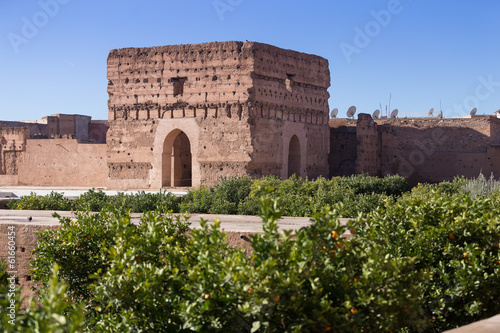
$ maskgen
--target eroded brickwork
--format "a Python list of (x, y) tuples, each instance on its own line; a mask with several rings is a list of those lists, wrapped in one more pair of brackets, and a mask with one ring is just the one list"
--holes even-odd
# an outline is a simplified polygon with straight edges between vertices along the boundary
[[(191, 185), (216, 184), (221, 176), (229, 177), (245, 175), (258, 176), (271, 174), (288, 177), (288, 164), (297, 165), (296, 172), (301, 176), (315, 177), (328, 174), (329, 129), (328, 124), (328, 88), (330, 84), (328, 61), (320, 57), (253, 42), (215, 43), (111, 50), (108, 59), (108, 81), (110, 130), (108, 134), (108, 164), (112, 170), (123, 163), (151, 163), (149, 176), (142, 171), (123, 173), (110, 171), (109, 186), (117, 188), (151, 187), (156, 188), (173, 186), (184, 181), (187, 169), (191, 171)], [(183, 146), (191, 148), (180, 155), (175, 152), (174, 140), (182, 132), (188, 137)], [(298, 142), (290, 153), (290, 144), (295, 136)]]
[[(419, 182), (439, 182), (445, 180), (451, 180), (456, 176), (477, 177), (481, 172), (487, 176), (493, 173), (497, 178), (500, 174), (500, 119), (493, 116), (476, 116), (469, 118), (454, 118), (450, 119), (434, 118), (388, 119), (373, 120), (369, 114), (360, 114), (356, 124), (356, 137), (357, 141), (356, 152), (356, 173), (367, 173), (377, 176), (383, 176), (389, 174), (397, 174), (407, 177), (410, 183), (415, 184)], [(341, 155), (345, 158), (348, 154), (352, 154), (353, 148), (348, 151), (344, 151)], [(332, 125), (333, 136), (338, 137), (338, 133)], [(333, 125), (343, 120), (331, 120)], [(334, 165), (329, 164), (333, 174)]]

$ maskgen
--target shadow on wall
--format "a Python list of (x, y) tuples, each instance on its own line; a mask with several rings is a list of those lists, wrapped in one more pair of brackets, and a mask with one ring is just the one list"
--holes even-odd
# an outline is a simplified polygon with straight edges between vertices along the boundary
[(374, 122), (371, 118), (356, 122), (350, 121), (340, 125), (334, 121), (330, 123), (331, 139), (331, 152), (329, 157), (330, 169), (330, 176), (343, 176), (358, 173), (367, 173), (374, 176), (383, 176), (389, 174), (397, 174), (407, 177), (410, 184), (414, 185), (420, 182), (434, 182), (451, 181), (455, 176), (476, 177), (481, 173), (488, 175), (492, 173), (498, 177), (500, 172), (500, 122), (494, 118), (483, 117), (476, 119), (447, 119), (443, 120), (429, 119), (397, 119)]

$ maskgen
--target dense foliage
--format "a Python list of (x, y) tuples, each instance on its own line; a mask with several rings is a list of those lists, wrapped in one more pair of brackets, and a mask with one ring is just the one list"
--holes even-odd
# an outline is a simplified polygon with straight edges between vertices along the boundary
[[(256, 208), (263, 221), (263, 232), (251, 237), (252, 251), (248, 257), (243, 250), (227, 246), (226, 235), (217, 223), (202, 221), (201, 228), (192, 230), (184, 217), (174, 217), (163, 209), (145, 213), (138, 225), (131, 223), (130, 212), (122, 208), (106, 209), (97, 214), (79, 212), (75, 221), (61, 218), (61, 229), (41, 232), (33, 263), (34, 280), (52, 296), (44, 299), (63, 306), (61, 321), (82, 332), (81, 321), (85, 319), (85, 330), (95, 332), (219, 332), (439, 332), (492, 316), (500, 313), (500, 194), (482, 179), (470, 180), (459, 178), (452, 182), (418, 186), (407, 192), (407, 184), (398, 178), (378, 181), (366, 176), (303, 181), (295, 178), (283, 182), (271, 177), (253, 181), (246, 178), (231, 179), (214, 188), (203, 187), (191, 193), (192, 199), (181, 204), (200, 203), (204, 195), (211, 204), (234, 210)], [(294, 232), (278, 232), (277, 219), (287, 210), (306, 210), (300, 206), (308, 206), (314, 224)], [(361, 200), (380, 194), (380, 201), (345, 225), (340, 224), (338, 217), (355, 213), (346, 199), (350, 195)], [(39, 320), (43, 323), (55, 316), (32, 304), (26, 315), (36, 317), (19, 317), (19, 324), (30, 325)], [(64, 283), (61, 290), (55, 282), (54, 275)], [(336, 194), (335, 185), (344, 190), (344, 195)], [(51, 266), (55, 263), (61, 267), (54, 272)], [(342, 237), (348, 230), (353, 237)]]
[(119, 193), (114, 196), (110, 196), (100, 190), (98, 191), (92, 189), (83, 194), (76, 200), (71, 200), (63, 198), (63, 194), (54, 192), (46, 196), (40, 196), (32, 193), (28, 196), (21, 197), (20, 200), (14, 200), (9, 203), (9, 208), (23, 210), (57, 210), (61, 211), (78, 210), (88, 210), (97, 212), (108, 207), (117, 207), (139, 213), (147, 212), (152, 210), (175, 211), (179, 211), (179, 198), (172, 194), (161, 191), (156, 193), (147, 193), (143, 191), (136, 194), (129, 194)]
[(108, 196), (102, 191), (91, 190), (83, 194), (75, 201), (63, 199), (63, 195), (54, 192), (47, 196), (39, 196), (32, 194), (10, 204), (11, 209), (18, 209), (83, 210), (100, 211), (107, 207), (121, 208), (135, 212), (146, 212), (159, 209), (165, 211), (195, 213), (258, 215), (260, 211), (258, 201), (266, 188), (273, 187), (274, 191), (269, 195), (273, 198), (278, 199), (283, 216), (312, 216), (326, 205), (332, 205), (342, 202), (345, 208), (341, 215), (348, 217), (355, 217), (360, 213), (368, 213), (373, 211), (389, 198), (396, 198), (411, 189), (404, 177), (396, 176), (390, 176), (383, 178), (372, 177), (365, 175), (358, 175), (347, 177), (335, 177), (329, 180), (321, 177), (315, 180), (303, 180), (294, 176), (286, 180), (281, 180), (273, 175), (259, 179), (252, 179), (248, 177), (232, 178), (228, 179), (224, 178), (214, 187), (202, 186), (190, 190), (184, 197), (178, 198), (171, 194), (163, 192), (157, 193), (141, 193), (134, 195), (128, 195), (121, 193), (115, 196)]

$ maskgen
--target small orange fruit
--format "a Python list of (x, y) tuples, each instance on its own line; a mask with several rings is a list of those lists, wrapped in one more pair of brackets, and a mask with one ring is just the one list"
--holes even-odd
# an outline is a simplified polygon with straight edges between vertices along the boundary
[(450, 232), (449, 237), (451, 240), (455, 239), (455, 237), (453, 233), (451, 233)]
[(467, 252), (464, 252), (463, 255), (464, 258), (468, 258), (468, 256)]
[(343, 247), (343, 246), (342, 242), (337, 242), (337, 248), (339, 248), (339, 249)]
[(338, 236), (338, 235), (337, 231), (332, 231), (332, 238), (337, 238)]
[(80, 245), (81, 247), (81, 243), (77, 243), (78, 248)]
[(205, 294), (204, 297), (204, 299), (208, 300), (210, 298), (210, 294)]
[(331, 331), (331, 327), (326, 327), (325, 331)]
[(248, 293), (251, 294), (253, 290), (253, 289), (251, 286), (248, 290)]
[(89, 236), (88, 234), (87, 239), (89, 239), (90, 241), (91, 237), (90, 234)]
[(360, 280), (359, 277), (355, 276), (357, 277), (354, 277), (354, 281), (358, 282)]
[(495, 242), (494, 244), (495, 245), (493, 246), (498, 248), (499, 246), (499, 242)]
[(353, 314), (355, 314), (358, 310), (355, 308), (353, 308), (349, 311)]
[(330, 253), (332, 257), (335, 257), (336, 255), (336, 251), (332, 250), (331, 249)]
[(280, 298), (280, 296), (278, 295), (274, 298), (273, 299), (274, 302), (279, 302)]

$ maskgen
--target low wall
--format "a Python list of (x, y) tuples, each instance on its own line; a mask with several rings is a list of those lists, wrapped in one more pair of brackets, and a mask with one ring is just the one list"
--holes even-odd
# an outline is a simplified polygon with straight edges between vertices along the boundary
[[(16, 275), (19, 279), (19, 283), (22, 288), (21, 296), (26, 298), (21, 307), (27, 306), (27, 302), (30, 296), (35, 295), (31, 288), (34, 284), (30, 272), (29, 264), (34, 255), (30, 252), (36, 247), (38, 238), (36, 233), (48, 229), (56, 230), (60, 224), (52, 222), (48, 223), (28, 222), (27, 220), (32, 212), (26, 211), (25, 216), (19, 215), (17, 210), (15, 217), (11, 218), (12, 222), (8, 222), (0, 221), (0, 260), (7, 260), (8, 256), (8, 240), (9, 226), (14, 226), (16, 248), (15, 255), (15, 267)], [(252, 249), (247, 239), (255, 232), (236, 232), (227, 232), (227, 241), (230, 247), (244, 248), (247, 252)], [(69, 212), (57, 212), (62, 216), (71, 216)], [(53, 213), (45, 210), (42, 214), (49, 216)], [(138, 214), (133, 214), (137, 219)], [(34, 217), (33, 221), (40, 218)]]
[(19, 166), (19, 181), (17, 185), (42, 186), (62, 186), (85, 187), (103, 187), (107, 186), (108, 174), (108, 169), (106, 161), (106, 152), (107, 146), (104, 144), (88, 144), (80, 143), (75, 139), (65, 139), (27, 140), (25, 159)]

